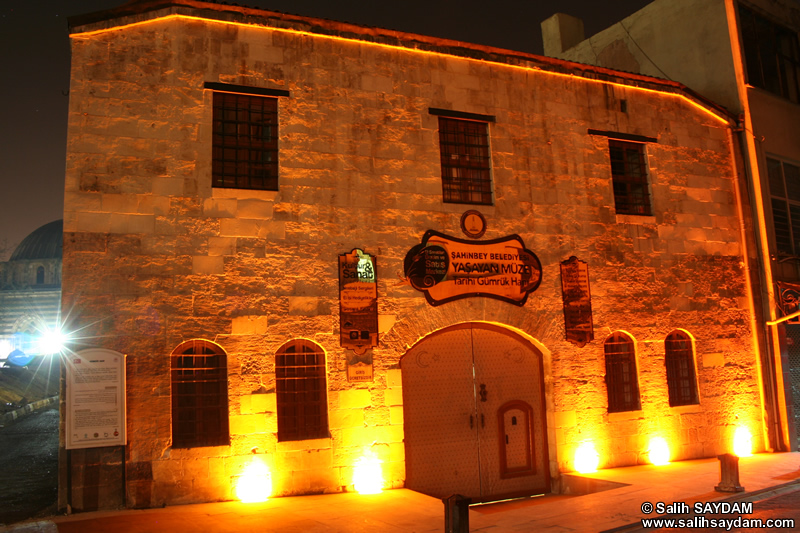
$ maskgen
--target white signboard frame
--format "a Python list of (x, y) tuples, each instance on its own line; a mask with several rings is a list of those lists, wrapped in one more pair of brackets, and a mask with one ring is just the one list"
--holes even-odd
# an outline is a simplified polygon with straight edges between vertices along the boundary
[(108, 349), (93, 348), (66, 355), (66, 449), (74, 449), (126, 445), (126, 400), (125, 355)]

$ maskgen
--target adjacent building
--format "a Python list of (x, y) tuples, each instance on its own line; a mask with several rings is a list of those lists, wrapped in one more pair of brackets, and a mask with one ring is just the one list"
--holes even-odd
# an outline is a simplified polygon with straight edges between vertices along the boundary
[(36, 356), (52, 354), (41, 343), (52, 333), (59, 329), (61, 308), (61, 277), (63, 221), (57, 220), (41, 226), (31, 233), (14, 249), (8, 261), (0, 262), (0, 365), (26, 365)]
[(656, 0), (631, 16), (585, 40), (582, 20), (560, 13), (542, 23), (545, 55), (678, 81), (723, 106), (737, 117), (734, 140), (741, 149), (740, 171), (748, 183), (743, 191), (751, 206), (748, 216), (753, 242), (750, 264), (758, 321), (757, 331), (764, 382), (764, 414), (770, 450), (797, 450), (800, 431), (800, 330), (797, 319), (800, 273), (800, 123), (800, 5), (788, 0)]
[(228, 500), (254, 460), (267, 465), (274, 495), (351, 491), (361, 463), (379, 460), (383, 488), (403, 486), (441, 498), (459, 492), (476, 501), (561, 490), (562, 473), (574, 471), (581, 450), (594, 450), (602, 468), (648, 462), (652, 439), (666, 441), (673, 461), (730, 452), (735, 431), (750, 431), (754, 450), (764, 450), (759, 375), (737, 160), (736, 117), (677, 82), (467, 43), (210, 2), (179, 0), (129, 2), (120, 8), (70, 19), (72, 60), (65, 199), (63, 305), (82, 338), (65, 362), (66, 383), (87, 348), (125, 356), (125, 444), (118, 446), (91, 445), (65, 447), (72, 406), (63, 404), (60, 504), (76, 510)]

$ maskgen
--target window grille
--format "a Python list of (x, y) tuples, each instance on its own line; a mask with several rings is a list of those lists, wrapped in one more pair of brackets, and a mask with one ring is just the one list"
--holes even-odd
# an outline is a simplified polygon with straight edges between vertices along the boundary
[(230, 444), (228, 414), (227, 375), (227, 366), (226, 355), (220, 347), (210, 342), (201, 340), (192, 340), (179, 345), (171, 355), (172, 413), (172, 433), (173, 447), (180, 448), (226, 445)]
[(459, 203), (485, 205), (493, 205), (488, 130), (488, 123), (443, 117), (439, 116), (440, 153), (442, 172), (443, 200), (448, 203)]
[(685, 333), (678, 330), (669, 334), (665, 341), (665, 362), (670, 406), (690, 405), (699, 403), (695, 375), (694, 352), (691, 338)]
[(276, 374), (276, 396), (278, 415), (278, 441), (289, 441), (329, 437), (325, 354), (322, 348), (310, 341), (296, 340), (287, 344), (278, 351), (275, 364)]
[(612, 173), (612, 177), (616, 214), (646, 215), (652, 215), (648, 182), (648, 175), (643, 144), (616, 140), (609, 140), (609, 148)]
[(640, 410), (640, 399), (633, 341), (626, 335), (618, 332), (611, 335), (604, 343), (606, 374), (606, 380), (608, 399), (608, 413), (617, 412)]
[(767, 164), (776, 250), (779, 256), (800, 256), (800, 167), (786, 162), (771, 158), (767, 158)]
[(213, 102), (213, 137), (212, 182), (214, 187), (268, 190), (278, 190), (278, 132), (277, 99), (268, 97), (220, 92), (215, 92)]
[(796, 32), (771, 21), (740, 4), (739, 14), (748, 83), (796, 103), (800, 101), (800, 49)]

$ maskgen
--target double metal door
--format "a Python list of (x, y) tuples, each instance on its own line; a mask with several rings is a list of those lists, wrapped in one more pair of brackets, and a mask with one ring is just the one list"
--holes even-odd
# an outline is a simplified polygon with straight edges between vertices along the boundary
[(401, 360), (403, 384), (407, 487), (440, 499), (458, 493), (475, 501), (489, 501), (507, 497), (549, 492), (549, 478), (541, 355), (531, 345), (508, 330), (486, 324), (464, 324), (447, 329), (425, 338), (408, 351)]

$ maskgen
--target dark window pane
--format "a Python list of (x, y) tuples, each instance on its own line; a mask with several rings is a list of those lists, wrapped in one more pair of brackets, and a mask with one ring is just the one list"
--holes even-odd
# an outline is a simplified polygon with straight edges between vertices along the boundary
[(783, 175), (785, 179), (787, 193), (790, 201), (800, 202), (800, 167), (785, 162), (782, 164), (783, 168)]
[(644, 148), (643, 144), (613, 140), (609, 140), (609, 148), (615, 204), (617, 214), (652, 215), (648, 183), (647, 170), (644, 154)]
[(614, 333), (605, 341), (604, 345), (606, 372), (606, 380), (608, 399), (608, 412), (618, 412), (640, 410), (640, 399), (633, 341), (626, 335), (621, 333)]
[(798, 82), (798, 71), (800, 71), (800, 46), (795, 32), (754, 12), (740, 4), (739, 15), (748, 81), (751, 85), (759, 87), (797, 103), (800, 90)]
[(487, 123), (439, 117), (440, 156), (441, 160), (443, 196), (444, 201), (450, 203), (461, 203), (485, 205), (493, 205)]
[(670, 406), (690, 405), (699, 403), (695, 374), (695, 368), (692, 342), (689, 336), (684, 332), (676, 331), (667, 336), (665, 343), (665, 362)]
[(226, 356), (219, 347), (207, 341), (193, 340), (180, 345), (173, 353), (171, 357), (172, 409), (172, 427), (173, 447), (180, 448), (226, 445), (230, 444), (228, 418), (227, 375)]
[(786, 198), (781, 162), (775, 159), (767, 158), (767, 164), (770, 192), (773, 197)]
[(268, 190), (278, 190), (277, 99), (257, 96), (225, 93), (214, 93), (214, 101), (212, 166), (213, 186), (220, 187)]
[(797, 251), (800, 251), (800, 205), (790, 204), (790, 212), (792, 241), (794, 245), (793, 250), (796, 252), (792, 255), (797, 255)]
[(779, 253), (793, 255), (791, 230), (790, 229), (789, 215), (786, 202), (779, 199), (772, 199), (772, 203), (773, 225), (775, 234), (776, 246)]
[(325, 355), (320, 347), (310, 341), (298, 340), (285, 345), (276, 355), (275, 365), (276, 377), (276, 396), (278, 415), (278, 441), (284, 441), (329, 437), (328, 427)]

